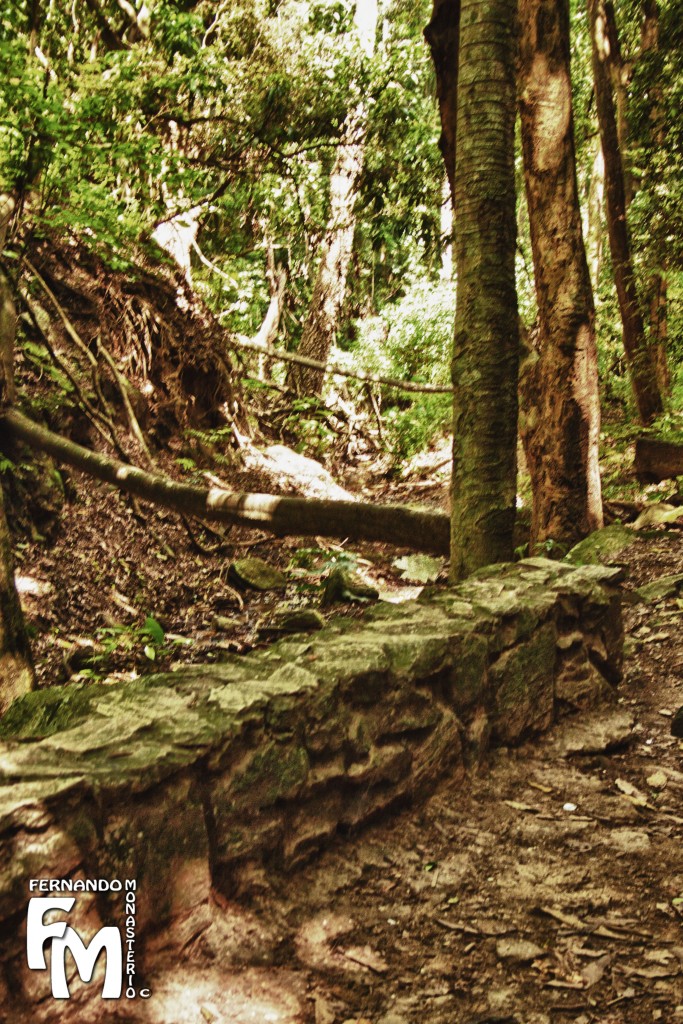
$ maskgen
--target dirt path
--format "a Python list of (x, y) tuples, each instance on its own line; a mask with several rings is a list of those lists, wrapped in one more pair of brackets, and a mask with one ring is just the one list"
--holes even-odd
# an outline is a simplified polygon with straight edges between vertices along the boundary
[[(682, 743), (670, 735), (670, 713), (683, 702), (682, 601), (674, 597), (656, 604), (627, 605), (628, 658), (618, 706), (563, 723), (547, 738), (515, 751), (498, 751), (488, 770), (454, 790), (447, 779), (426, 805), (337, 843), (297, 877), (254, 875), (250, 907), (217, 906), (212, 926), (189, 941), (181, 959), (159, 963), (145, 1020), (161, 1024), (217, 1024), (259, 1022), (334, 1024), (554, 1024), (558, 1022), (628, 1024), (683, 1021), (683, 776)], [(683, 569), (683, 541), (664, 535), (631, 551), (631, 587)]]

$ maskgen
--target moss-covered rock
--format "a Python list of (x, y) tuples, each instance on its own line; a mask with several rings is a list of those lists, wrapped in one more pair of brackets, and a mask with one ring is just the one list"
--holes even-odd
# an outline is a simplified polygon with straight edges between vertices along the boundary
[(330, 572), (325, 580), (321, 602), (324, 608), (336, 602), (362, 602), (376, 600), (379, 596), (377, 589), (366, 584), (355, 575), (341, 568), (337, 567)]
[(577, 566), (584, 565), (608, 565), (619, 559), (620, 554), (631, 545), (639, 543), (640, 537), (634, 530), (619, 523), (615, 523), (593, 532), (569, 551), (564, 560), (571, 565)]
[(646, 603), (655, 603), (675, 596), (683, 592), (683, 573), (674, 575), (663, 577), (636, 589), (638, 594)]
[(261, 591), (278, 590), (284, 590), (288, 582), (284, 574), (259, 558), (250, 557), (236, 561), (231, 564), (229, 572), (229, 578), (238, 585)]

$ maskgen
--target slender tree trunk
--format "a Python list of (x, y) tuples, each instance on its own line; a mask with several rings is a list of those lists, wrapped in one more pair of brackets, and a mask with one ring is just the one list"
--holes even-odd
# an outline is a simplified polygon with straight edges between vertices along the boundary
[[(28, 640), (18, 595), (15, 587), (11, 538), (5, 514), (2, 487), (0, 484), (0, 715), (4, 713), (15, 698), (31, 690), (34, 684), (34, 675)], [(11, 285), (0, 269), (0, 414), (14, 396), (13, 365), (13, 353), (16, 324), (16, 314)]]
[(34, 685), (34, 673), (28, 640), (19, 599), (16, 591), (14, 579), (11, 538), (5, 514), (2, 487), (0, 487), (0, 716), (5, 712), (14, 699), (30, 691)]
[[(320, 258), (310, 307), (304, 324), (298, 352), (306, 358), (325, 363), (337, 335), (346, 289), (346, 278), (352, 254), (355, 225), (355, 204), (359, 179), (363, 166), (366, 133), (367, 111), (365, 103), (360, 102), (348, 115), (330, 179), (330, 209), (326, 232), (320, 247)], [(356, 6), (355, 29), (361, 45), (368, 56), (373, 53), (377, 19), (377, 0), (357, 0)], [(288, 383), (299, 395), (321, 395), (325, 373), (309, 368), (293, 367), (288, 376)]]
[(632, 72), (632, 62), (624, 59), (621, 48), (613, 0), (604, 0), (603, 5), (607, 46), (608, 66), (614, 101), (617, 135), (622, 165), (626, 208), (627, 212), (634, 195), (634, 181), (631, 164), (631, 143), (628, 116), (628, 88)]
[(604, 195), (604, 162), (601, 145), (598, 140), (596, 151), (593, 159), (586, 206), (584, 226), (590, 274), (594, 294), (599, 289), (603, 255), (603, 217)]
[(454, 229), (453, 206), (453, 198), (447, 177), (442, 188), (442, 201), (440, 212), (441, 260), (440, 279), (446, 282), (453, 282), (453, 235)]
[(516, 0), (462, 0), (460, 25), (455, 179), (457, 303), (452, 373), (454, 389), (454, 425), (451, 536), (451, 579), (459, 579), (486, 564), (512, 558), (516, 495), (517, 389), (518, 385), (519, 337), (515, 275), (516, 232), (514, 162)]
[(610, 74), (610, 49), (608, 33), (608, 23), (603, 0), (588, 0), (597, 116), (605, 165), (606, 199), (608, 230), (614, 277), (622, 321), (624, 346), (639, 416), (644, 425), (650, 423), (662, 410), (663, 406), (651, 352), (647, 344), (642, 314), (640, 309), (635, 276), (633, 268), (626, 216), (626, 195)]
[(522, 378), (522, 411), (520, 425), (533, 491), (532, 546), (549, 539), (571, 545), (603, 524), (598, 454), (600, 415), (593, 298), (583, 239), (576, 175), (570, 70), (569, 0), (520, 0), (521, 42), (520, 46), (519, 85), (524, 168), (538, 308), (537, 357), (527, 361)]
[[(668, 329), (668, 290), (666, 276), (656, 271), (648, 280), (650, 342), (654, 358), (658, 384), (662, 393), (668, 395), (671, 389), (671, 380), (667, 355)], [(641, 53), (657, 52), (659, 48), (659, 9), (657, 0), (643, 0), (643, 20), (641, 28)], [(663, 90), (660, 82), (654, 82), (650, 92), (650, 115), (652, 142), (655, 148), (664, 146), (666, 129), (663, 105)], [(662, 253), (662, 263), (666, 265), (666, 254)]]

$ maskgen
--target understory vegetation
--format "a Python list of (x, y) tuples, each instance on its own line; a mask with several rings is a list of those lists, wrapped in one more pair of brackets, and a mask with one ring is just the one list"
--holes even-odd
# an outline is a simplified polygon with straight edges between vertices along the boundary
[[(337, 500), (417, 504), (447, 516), (454, 394), (490, 389), (476, 364), (451, 367), (458, 274), (453, 242), (466, 220), (451, 191), (465, 173), (465, 155), (449, 166), (448, 74), (453, 38), (442, 27), (459, 3), (331, 0), (122, 2), (78, 0), (69, 5), (0, 0), (0, 216), (2, 304), (3, 403), (75, 443), (187, 485)], [(518, 518), (510, 553), (561, 555), (601, 519), (633, 519), (647, 500), (681, 500), (674, 472), (657, 481), (632, 471), (634, 444), (642, 436), (680, 445), (683, 420), (682, 82), (683, 27), (680, 2), (552, 5), (571, 64), (570, 132), (588, 285), (586, 321), (596, 340), (602, 494), (573, 534), (545, 509), (534, 453), (549, 451), (537, 427), (550, 419), (546, 400), (556, 389), (543, 353), (564, 346), (544, 320), (543, 245), (528, 153), (539, 151), (522, 116), (513, 166), (516, 189), (516, 298), (522, 336), (517, 491)], [(215, 578), (217, 557), (235, 561), (251, 534), (196, 519), (159, 520), (135, 499), (112, 498), (26, 445), (4, 422), (0, 469), (18, 574), (49, 576), (52, 553), (81, 560), (93, 589), (105, 586), (107, 601), (94, 600), (83, 630), (29, 608), (29, 631), (52, 670), (56, 651), (89, 631), (89, 658), (67, 657), (67, 673), (104, 675), (113, 662), (151, 669), (183, 653), (190, 623), (177, 620), (178, 602), (161, 596), (175, 562), (191, 576)], [(340, 560), (369, 586), (421, 584), (445, 578), (445, 560), (377, 566), (377, 551), (356, 545), (280, 547), (256, 538), (287, 578), (293, 608)], [(619, 281), (623, 258), (611, 244), (610, 169), (590, 29), (596, 17), (610, 38), (609, 71), (635, 292), (643, 328), (640, 349), (629, 353)], [(249, 620), (240, 585), (226, 577), (226, 605), (237, 611), (238, 625), (215, 627), (224, 611), (207, 599), (201, 630), (224, 630), (236, 650), (270, 634), (260, 612)], [(87, 533), (120, 568), (105, 568), (77, 549), (94, 502), (104, 502), (112, 515)], [(583, 472), (567, 453), (560, 476), (580, 490)], [(523, 116), (540, 85), (520, 80), (516, 91)], [(159, 579), (133, 582), (137, 558)], [(116, 522), (132, 524), (128, 555), (113, 554), (127, 530)], [(650, 374), (650, 414), (643, 414), (642, 382)]]

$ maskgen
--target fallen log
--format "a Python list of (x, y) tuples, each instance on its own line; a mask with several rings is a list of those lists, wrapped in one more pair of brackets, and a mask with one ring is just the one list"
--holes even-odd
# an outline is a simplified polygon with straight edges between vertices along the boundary
[(81, 446), (41, 426), (15, 409), (8, 409), (0, 418), (0, 429), (6, 434), (52, 456), (58, 460), (144, 500), (184, 514), (195, 515), (203, 519), (266, 531), (282, 536), (320, 536), (332, 538), (383, 542), (421, 552), (447, 555), (449, 550), (449, 518), (446, 514), (416, 510), (402, 506), (280, 496), (266, 494), (233, 492), (217, 487), (203, 488), (175, 481), (158, 473), (152, 473)]
[(666, 479), (674, 479), (683, 475), (683, 445), (649, 438), (641, 437), (636, 440), (634, 466), (638, 481), (642, 483), (657, 483)]

